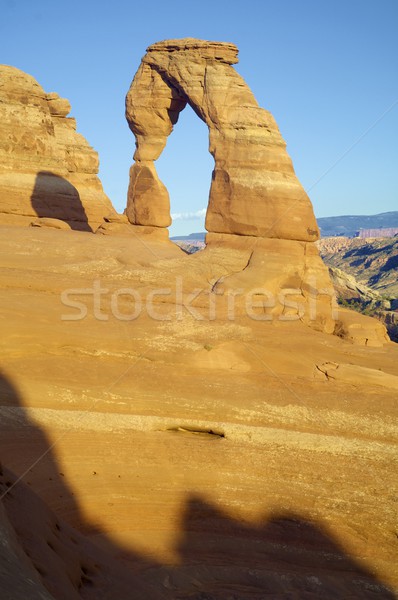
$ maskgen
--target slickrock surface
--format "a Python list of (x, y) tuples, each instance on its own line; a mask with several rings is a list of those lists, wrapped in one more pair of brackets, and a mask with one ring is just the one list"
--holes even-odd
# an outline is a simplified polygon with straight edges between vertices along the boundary
[[(159, 182), (152, 164), (161, 153), (181, 111), (188, 103), (209, 128), (209, 149), (215, 161), (206, 220), (206, 230), (213, 232), (307, 241), (318, 240), (318, 230), (310, 201), (295, 175), (291, 161), (285, 149), (286, 145), (271, 114), (260, 107), (246, 83), (231, 65), (238, 62), (237, 56), (238, 50), (233, 44), (209, 42), (187, 38), (156, 43), (148, 48), (126, 98), (126, 116), (131, 129), (136, 136), (137, 146), (129, 193), (129, 213), (134, 224), (165, 226), (169, 213), (168, 201), (164, 190), (159, 191)], [(152, 213), (142, 210), (147, 204), (146, 195), (152, 193), (157, 210)], [(148, 177), (148, 169), (153, 176)]]
[[(221, 302), (211, 314), (202, 299), (218, 280), (241, 271), (242, 252), (214, 246), (189, 257), (169, 241), (157, 240), (150, 235), (102, 236), (44, 228), (0, 228), (0, 367), (0, 455), (2, 466), (0, 481), (0, 590), (4, 599), (117, 599), (221, 600), (345, 598), (394, 600), (398, 594), (397, 533), (398, 481), (397, 414), (398, 346), (365, 347), (307, 327), (298, 320), (260, 319), (248, 314), (227, 315)], [(14, 486), (15, 477), (23, 475), (23, 481)]]
[(115, 212), (98, 179), (98, 156), (83, 136), (77, 133), (75, 119), (67, 116), (71, 108), (68, 100), (61, 98), (55, 93), (47, 94), (34, 78), (16, 68), (0, 64), (0, 224), (29, 224), (38, 217), (57, 219), (67, 223), (70, 228), (89, 231), (94, 230), (103, 222), (103, 217)]

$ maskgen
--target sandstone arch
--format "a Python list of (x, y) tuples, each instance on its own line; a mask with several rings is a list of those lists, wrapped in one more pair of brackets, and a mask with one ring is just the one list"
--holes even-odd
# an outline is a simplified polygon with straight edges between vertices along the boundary
[[(259, 312), (267, 317), (288, 320), (301, 320), (318, 329), (332, 333), (336, 324), (333, 310), (334, 292), (327, 270), (319, 255), (315, 242), (320, 236), (310, 200), (297, 178), (284, 141), (271, 114), (260, 107), (246, 83), (232, 66), (238, 62), (236, 46), (228, 43), (210, 42), (189, 38), (159, 42), (149, 47), (134, 78), (126, 98), (126, 117), (136, 139), (135, 162), (131, 168), (126, 214), (130, 223), (163, 232), (171, 223), (168, 191), (158, 177), (154, 163), (162, 152), (181, 111), (189, 104), (209, 128), (209, 150), (215, 160), (206, 218), (206, 249), (203, 255), (203, 262), (224, 262), (225, 274), (210, 286), (207, 294), (225, 297), (221, 301), (227, 304), (230, 296), (242, 292), (242, 296), (235, 306), (244, 314), (247, 309), (245, 302), (248, 297), (259, 298)], [(289, 301), (272, 301), (270, 306), (269, 298), (279, 298), (286, 293)], [(228, 256), (238, 257), (238, 262), (231, 267)]]
[(135, 164), (131, 167), (127, 209), (127, 216), (132, 224), (165, 227), (171, 224), (168, 191), (157, 176), (154, 163), (163, 150), (180, 113), (188, 103), (209, 128), (209, 150), (215, 160), (205, 226), (209, 232), (306, 241), (314, 241), (320, 237), (310, 200), (295, 175), (291, 160), (286, 151), (286, 145), (271, 114), (259, 106), (247, 84), (231, 65), (238, 63), (236, 46), (228, 43), (210, 42), (188, 38), (156, 43), (149, 47), (134, 78), (126, 98), (126, 118), (136, 138)]

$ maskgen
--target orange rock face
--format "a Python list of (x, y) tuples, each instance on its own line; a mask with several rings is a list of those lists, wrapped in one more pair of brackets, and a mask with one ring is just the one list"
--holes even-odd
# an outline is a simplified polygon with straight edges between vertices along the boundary
[(7, 224), (29, 225), (36, 217), (58, 219), (67, 223), (71, 229), (93, 231), (102, 223), (103, 217), (115, 212), (98, 179), (98, 156), (83, 136), (77, 133), (75, 119), (68, 117), (70, 106), (68, 100), (61, 98), (55, 93), (47, 94), (33, 77), (11, 66), (0, 65), (0, 222)]
[[(205, 228), (212, 232), (306, 241), (315, 241), (319, 234), (310, 200), (295, 175), (291, 160), (285, 149), (286, 145), (272, 116), (267, 110), (260, 108), (249, 87), (231, 65), (237, 62), (238, 48), (232, 44), (202, 41), (188, 38), (157, 43), (149, 47), (127, 95), (126, 102), (126, 115), (130, 128), (136, 136), (137, 148), (135, 156), (136, 165), (153, 167), (153, 163), (161, 153), (181, 111), (188, 103), (209, 128), (209, 149), (215, 161)], [(138, 203), (147, 189), (155, 193), (159, 183), (144, 181), (137, 187), (134, 180), (130, 185), (129, 206)], [(153, 202), (162, 206), (161, 216), (141, 223), (139, 216), (133, 222), (137, 224), (164, 226), (164, 216), (168, 211), (168, 201), (163, 193), (154, 194)]]

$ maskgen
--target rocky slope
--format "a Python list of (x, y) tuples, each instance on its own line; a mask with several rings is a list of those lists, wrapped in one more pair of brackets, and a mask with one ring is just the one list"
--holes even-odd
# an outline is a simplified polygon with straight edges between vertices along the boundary
[(338, 238), (323, 238), (317, 243), (324, 262), (329, 266), (335, 267), (355, 277), (357, 281), (375, 290), (385, 297), (398, 298), (398, 238), (378, 239), (365, 239), (337, 237)]
[(363, 314), (377, 318), (385, 325), (390, 338), (393, 342), (398, 342), (398, 301), (387, 299), (375, 290), (357, 282), (355, 278), (341, 270), (333, 267), (329, 267), (329, 271), (336, 293), (339, 304), (350, 308)]
[(344, 306), (348, 306), (364, 314), (372, 316), (380, 320), (386, 327), (390, 337), (394, 341), (398, 343), (398, 238), (369, 240), (342, 238), (325, 238), (318, 242), (321, 254), (326, 264), (329, 265), (331, 277), (340, 303)]
[(69, 102), (54, 93), (47, 94), (34, 78), (14, 67), (0, 64), (0, 224), (30, 224), (33, 220), (38, 225), (91, 231), (96, 229), (103, 221), (103, 217), (115, 213), (98, 177), (98, 156), (82, 135), (76, 133), (76, 119), (67, 116), (71, 109)]

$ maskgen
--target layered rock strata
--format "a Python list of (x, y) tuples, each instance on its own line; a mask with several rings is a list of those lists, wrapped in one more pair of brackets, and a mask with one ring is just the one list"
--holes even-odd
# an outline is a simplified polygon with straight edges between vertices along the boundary
[(55, 93), (47, 94), (34, 78), (14, 67), (1, 64), (0, 69), (0, 222), (8, 224), (28, 225), (36, 218), (58, 219), (67, 223), (71, 228), (81, 230), (95, 230), (103, 221), (103, 217), (115, 213), (97, 175), (99, 166), (98, 155), (82, 135), (76, 132), (76, 120), (68, 116), (71, 108), (68, 100), (61, 98)]

